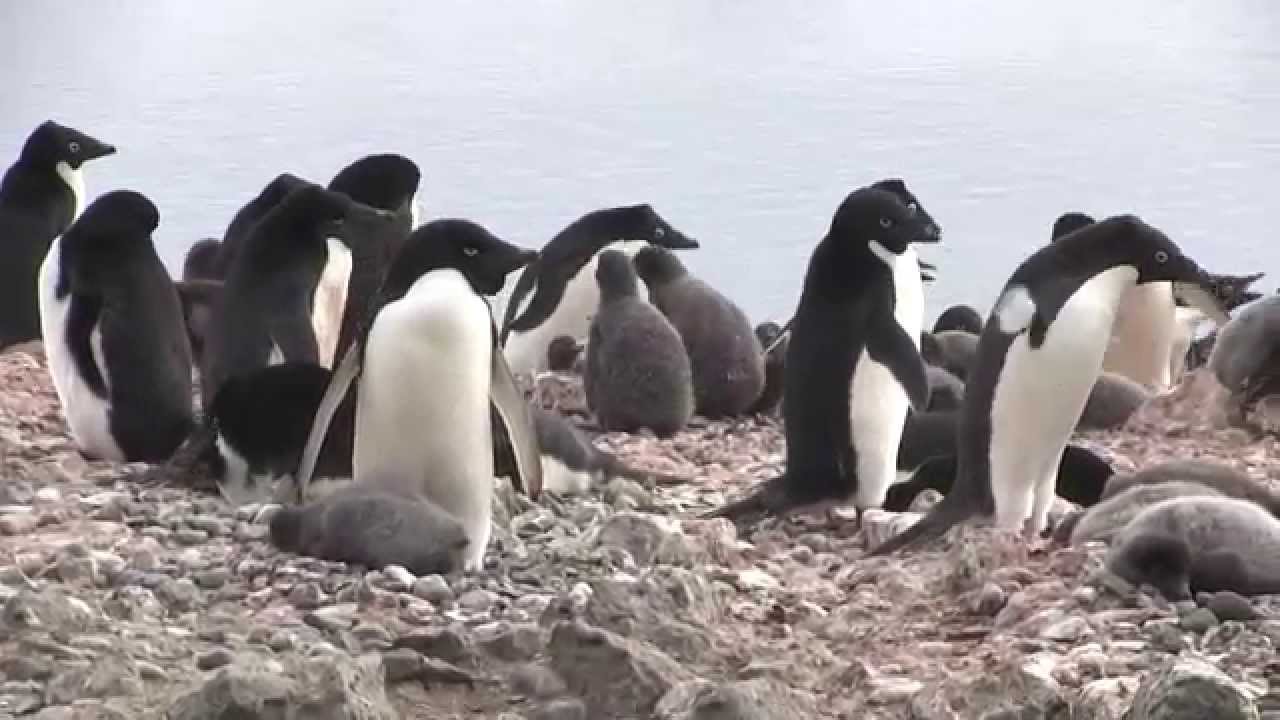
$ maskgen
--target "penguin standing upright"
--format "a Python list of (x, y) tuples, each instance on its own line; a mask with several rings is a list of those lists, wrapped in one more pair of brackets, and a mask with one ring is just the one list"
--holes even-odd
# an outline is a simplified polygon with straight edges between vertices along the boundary
[(54, 238), (63, 233), (79, 215), (86, 201), (82, 167), (87, 161), (113, 154), (115, 148), (75, 129), (47, 120), (34, 129), (26, 141), (17, 159), (0, 180), (0, 266), (0, 348), (37, 339), (41, 333), (37, 285), (39, 270)]
[(535, 258), (537, 253), (512, 246), (473, 222), (443, 218), (423, 225), (412, 234), (393, 262), (362, 336), (345, 354), (320, 404), (296, 477), (297, 496), (305, 497), (322, 441), (337, 405), (359, 374), (353, 465), (354, 483), (394, 483), (397, 490), (429, 500), (461, 522), (469, 540), (463, 559), (463, 570), (480, 570), (491, 530), (495, 435), (492, 407), (509, 436), (516, 471), (513, 481), (535, 497), (541, 491), (542, 471), (529, 405), (518, 388), (497, 345), (497, 333), (485, 295), (499, 291), (507, 274)]
[(89, 458), (125, 462), (161, 462), (185, 440), (194, 425), (191, 386), (191, 356), (177, 292), (150, 239), (159, 221), (158, 209), (144, 196), (133, 191), (114, 191), (98, 197), (66, 233), (52, 242), (39, 275), (40, 320), (53, 383), (76, 445)]
[(254, 226), (282, 201), (294, 190), (309, 183), (305, 180), (291, 173), (281, 173), (267, 183), (259, 193), (236, 212), (225, 231), (220, 247), (214, 271), (217, 279), (225, 279), (236, 256), (244, 245)]
[(513, 372), (532, 374), (547, 370), (547, 348), (556, 337), (564, 335), (577, 339), (586, 337), (600, 301), (595, 274), (599, 253), (607, 247), (631, 256), (648, 244), (674, 249), (696, 249), (699, 243), (675, 228), (646, 203), (597, 210), (583, 216), (566, 227), (546, 244), (538, 256), (520, 275), (505, 307), (501, 336), (504, 352)]
[(915, 542), (939, 536), (950, 527), (974, 514), (994, 515), (997, 526), (1023, 529), (1033, 536), (1043, 532), (1054, 493), (1054, 478), (1065, 446), (1083, 411), (1090, 392), (1100, 373), (1117, 312), (1128, 290), (1141, 283), (1175, 282), (1178, 292), (1221, 323), (1226, 316), (1208, 290), (1206, 273), (1160, 231), (1131, 215), (1122, 215), (1077, 230), (1040, 249), (1019, 265), (1003, 288), (984, 327), (975, 362), (967, 381), (958, 438), (957, 477), (952, 490), (922, 521), (870, 551), (882, 555)]
[(782, 514), (810, 505), (853, 501), (859, 511), (881, 505), (896, 474), (896, 456), (908, 406), (923, 412), (928, 398), (927, 376), (917, 345), (923, 320), (918, 259), (912, 243), (939, 241), (940, 228), (892, 190), (871, 185), (851, 192), (838, 207), (829, 229), (811, 256), (787, 349), (783, 406), (787, 451), (786, 471), (743, 499), (713, 511), (707, 517), (728, 517), (739, 523), (762, 514)]

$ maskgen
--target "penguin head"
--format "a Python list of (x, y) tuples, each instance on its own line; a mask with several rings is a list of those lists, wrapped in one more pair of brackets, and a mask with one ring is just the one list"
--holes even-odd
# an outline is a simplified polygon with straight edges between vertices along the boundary
[(98, 238), (108, 238), (124, 240), (134, 240), (149, 237), (159, 225), (159, 210), (146, 196), (131, 190), (115, 190), (103, 194), (90, 203), (68, 232), (86, 233)]
[(218, 276), (216, 271), (219, 254), (221, 250), (221, 242), (215, 238), (202, 238), (194, 243), (189, 249), (184, 259), (182, 274), (183, 280), (204, 279), (216, 279)]
[(507, 275), (538, 258), (537, 251), (520, 248), (501, 239), (479, 224), (463, 219), (446, 218), (432, 221), (421, 226), (410, 235), (392, 263), (385, 282), (383, 295), (389, 299), (403, 295), (417, 279), (434, 270), (453, 269), (463, 275), (477, 294), (493, 295), (501, 290)]
[(50, 120), (38, 126), (28, 138), (21, 153), (21, 161), (53, 169), (58, 163), (64, 162), (73, 169), (79, 169), (85, 162), (116, 153), (116, 148), (73, 128), (61, 125)]
[(670, 250), (664, 247), (653, 245), (649, 245), (639, 250), (635, 255), (632, 261), (637, 274), (648, 286), (652, 287), (662, 285), (679, 279), (687, 275), (687, 270), (676, 255)]
[(1220, 300), (1212, 293), (1212, 278), (1160, 230), (1146, 223), (1134, 215), (1122, 215), (1109, 218), (1098, 225), (1107, 224), (1112, 232), (1101, 234), (1091, 245), (1092, 251), (1103, 253), (1109, 267), (1128, 264), (1138, 271), (1137, 283), (1173, 282), (1175, 295), (1202, 311), (1220, 325), (1225, 324), (1229, 317)]
[(678, 230), (657, 213), (649, 203), (643, 203), (625, 208), (633, 217), (636, 239), (645, 241), (656, 246), (673, 249), (696, 249), (700, 247), (698, 241)]
[(983, 318), (975, 309), (967, 305), (955, 305), (946, 309), (936, 320), (932, 332), (936, 333), (951, 330), (960, 330), (980, 335), (983, 329)]
[(328, 188), (345, 194), (357, 202), (384, 210), (394, 212), (407, 210), (418, 190), (421, 174), (415, 163), (400, 154), (387, 153), (371, 155), (358, 159), (338, 172), (330, 182)]
[(605, 250), (599, 254), (595, 275), (600, 291), (601, 303), (617, 298), (636, 296), (638, 292), (637, 277), (630, 259), (624, 253), (614, 250)]
[(1134, 537), (1110, 560), (1118, 574), (1136, 584), (1148, 584), (1154, 587), (1170, 602), (1192, 599), (1190, 587), (1191, 551), (1185, 539), (1167, 533), (1145, 532)]
[(941, 230), (940, 226), (925, 209), (914, 194), (907, 188), (904, 181), (900, 178), (887, 178), (872, 184), (872, 188), (888, 191), (897, 197), (910, 211), (921, 219), (925, 224), (923, 237), (914, 242), (939, 242), (941, 238)]
[(547, 349), (548, 359), (548, 367), (551, 371), (565, 373), (572, 371), (575, 363), (584, 349), (583, 343), (576, 339), (567, 335), (558, 335), (550, 342)]
[(258, 199), (267, 209), (273, 207), (282, 201), (293, 191), (303, 186), (311, 184), (306, 180), (291, 173), (281, 173), (269, 182), (259, 194)]
[(754, 332), (759, 342), (765, 347), (769, 346), (778, 337), (781, 332), (781, 328), (776, 322), (770, 321), (766, 321), (757, 325)]
[(1082, 228), (1092, 225), (1097, 221), (1091, 216), (1079, 211), (1069, 211), (1059, 216), (1052, 226), (1051, 235), (1051, 242), (1055, 242), (1062, 237)]
[(318, 233), (305, 232), (298, 236), (309, 241), (318, 235), (324, 237), (344, 237), (343, 228), (347, 220), (362, 221), (384, 221), (392, 217), (390, 213), (355, 201), (344, 193), (332, 191), (310, 182), (305, 182), (291, 191), (280, 204), (270, 214), (285, 218), (296, 227), (318, 229)]
[(898, 195), (890, 191), (870, 186), (857, 189), (846, 197), (835, 213), (828, 234), (829, 252), (834, 254), (823, 259), (832, 269), (864, 266), (864, 256), (869, 253), (887, 265), (892, 265), (895, 257), (902, 255), (910, 244), (917, 242), (932, 242), (936, 226), (902, 201)]

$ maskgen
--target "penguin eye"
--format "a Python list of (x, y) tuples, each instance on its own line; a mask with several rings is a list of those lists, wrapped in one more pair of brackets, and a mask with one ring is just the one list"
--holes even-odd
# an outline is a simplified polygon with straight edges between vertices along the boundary
[(881, 217), (879, 223), (881, 227), (887, 229), (893, 227), (893, 220), (887, 217)]
[(464, 246), (463, 251), (464, 254), (469, 257), (472, 257), (478, 254), (479, 250), (473, 246)]
[(68, 146), (69, 151), (73, 154), (78, 154), (81, 148), (80, 144), (76, 141), (71, 141)]
[(1154, 256), (1156, 263), (1163, 264), (1167, 262), (1169, 258), (1168, 252), (1161, 250), (1157, 250)]
[(655, 229), (654, 234), (655, 238), (662, 239), (665, 235), (665, 229), (659, 226)]
[(918, 206), (916, 202), (911, 202), (907, 204), (907, 208), (910, 212), (913, 215), (917, 214), (918, 210)]

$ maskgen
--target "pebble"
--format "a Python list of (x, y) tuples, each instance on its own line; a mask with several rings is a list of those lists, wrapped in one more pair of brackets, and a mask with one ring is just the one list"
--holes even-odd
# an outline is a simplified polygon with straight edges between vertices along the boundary
[(38, 517), (30, 513), (23, 514), (7, 514), (0, 517), (0, 535), (15, 536), (28, 534), (35, 530), (38, 522)]
[(975, 614), (987, 617), (994, 617), (1002, 610), (1009, 599), (1003, 588), (993, 582), (986, 582), (974, 597), (970, 607)]
[(197, 656), (196, 663), (198, 669), (206, 671), (218, 668), (229, 664), (234, 660), (234, 656), (232, 652), (225, 648), (216, 648), (212, 650)]
[(415, 576), (402, 566), (396, 565), (390, 565), (381, 570), (386, 581), (383, 587), (394, 592), (409, 592), (412, 588), (416, 580)]
[(473, 613), (483, 613), (489, 611), (494, 603), (495, 595), (487, 590), (476, 588), (463, 593), (457, 600), (459, 607)]
[(213, 569), (198, 572), (194, 576), (195, 583), (200, 587), (206, 589), (216, 589), (221, 587), (227, 582), (229, 575), (227, 571), (222, 569)]
[(1234, 592), (1229, 591), (1217, 592), (1208, 600), (1207, 609), (1212, 612), (1217, 619), (1222, 622), (1233, 621), (1247, 622), (1255, 619), (1259, 616), (1252, 604), (1244, 597)]
[(454, 594), (448, 583), (438, 573), (419, 578), (413, 583), (412, 592), (414, 596), (440, 606), (450, 605), (454, 598)]
[(181, 528), (172, 534), (174, 538), (178, 543), (186, 545), (198, 545), (206, 543), (209, 538), (209, 534), (203, 530), (191, 528)]
[(303, 610), (314, 610), (320, 606), (324, 598), (324, 592), (315, 583), (299, 583), (290, 589), (287, 596), (287, 601), (296, 608)]
[(1179, 622), (1184, 631), (1200, 634), (1219, 624), (1219, 620), (1213, 612), (1206, 608), (1196, 608), (1180, 618)]
[(360, 608), (354, 603), (345, 603), (317, 609), (307, 613), (303, 619), (306, 624), (321, 630), (344, 631), (352, 627), (356, 614)]

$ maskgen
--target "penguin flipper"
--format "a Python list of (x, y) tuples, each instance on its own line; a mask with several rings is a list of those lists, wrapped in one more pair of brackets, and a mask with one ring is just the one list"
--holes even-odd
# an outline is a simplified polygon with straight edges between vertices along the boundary
[(334, 415), (351, 385), (360, 372), (362, 344), (357, 341), (352, 343), (336, 368), (317, 408), (307, 440), (300, 457), (299, 467), (293, 477), (297, 502), (301, 503), (305, 501), (307, 486), (312, 478), (321, 448)]
[(923, 412), (928, 405), (929, 389), (925, 365), (918, 349), (913, 341), (891, 315), (885, 314), (878, 329), (869, 334), (866, 345), (870, 358), (887, 367), (906, 393), (913, 411)]
[[(519, 388), (500, 348), (495, 346), (491, 354), (490, 401), (502, 421), (514, 460), (515, 472), (512, 477), (513, 482), (529, 496), (536, 499), (542, 491), (542, 474), (541, 459), (530, 406), (523, 393)], [(497, 445), (497, 433), (495, 428), (495, 445)]]
[(315, 332), (305, 308), (284, 306), (279, 309), (268, 309), (268, 333), (273, 344), (277, 346), (285, 361), (290, 362), (303, 362), (319, 364), (319, 347)]

